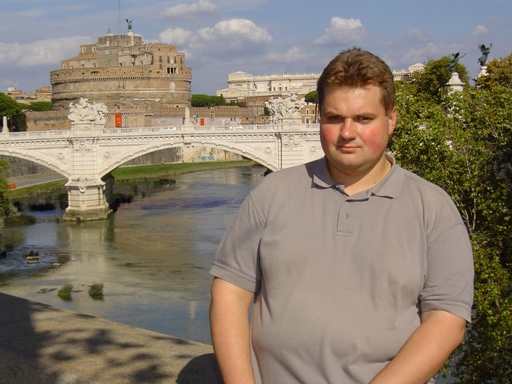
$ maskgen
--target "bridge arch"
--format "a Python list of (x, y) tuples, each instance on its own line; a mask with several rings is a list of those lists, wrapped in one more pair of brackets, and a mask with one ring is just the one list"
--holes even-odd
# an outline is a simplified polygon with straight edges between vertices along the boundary
[[(101, 179), (117, 168), (130, 161), (138, 157), (155, 152), (168, 149), (184, 147), (192, 144), (180, 142), (178, 143), (154, 144), (149, 144), (135, 148), (128, 149), (119, 154), (108, 159), (98, 171), (98, 175)], [(201, 143), (195, 143), (193, 145), (223, 150), (237, 154), (252, 160), (273, 171), (278, 170), (277, 164), (271, 156), (258, 153), (245, 144), (228, 144), (216, 141), (201, 141)]]
[(71, 175), (68, 170), (64, 168), (65, 164), (60, 164), (56, 162), (54, 157), (48, 155), (42, 152), (32, 153), (34, 152), (28, 152), (25, 150), (20, 150), (10, 149), (6, 151), (0, 148), (0, 155), (12, 157), (30, 161), (35, 163), (46, 167), (60, 174), (66, 178), (70, 179)]

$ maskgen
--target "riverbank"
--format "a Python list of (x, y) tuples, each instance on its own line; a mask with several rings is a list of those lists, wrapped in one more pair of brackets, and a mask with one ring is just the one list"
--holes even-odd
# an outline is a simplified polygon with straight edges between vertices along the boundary
[[(182, 163), (160, 164), (137, 166), (128, 166), (118, 168), (112, 172), (113, 177), (118, 181), (166, 178), (178, 175), (208, 170), (243, 167), (252, 166), (256, 163), (250, 160), (241, 160), (239, 161), (206, 162), (188, 163)], [(8, 197), (12, 200), (36, 196), (45, 193), (54, 193), (63, 190), (67, 180), (60, 180), (27, 187), (13, 189), (8, 191)]]
[(84, 314), (57, 308), (52, 306), (0, 293), (0, 369), (1, 374), (0, 382), (4, 384), (79, 384), (94, 383), (98, 384), (179, 383), (205, 383), (218, 384), (222, 383), (211, 346), (146, 330)]

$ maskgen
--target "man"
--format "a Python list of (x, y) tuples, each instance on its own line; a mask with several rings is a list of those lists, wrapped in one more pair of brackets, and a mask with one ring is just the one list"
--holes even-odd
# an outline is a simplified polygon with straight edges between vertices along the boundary
[[(211, 272), (214, 276), (210, 314), (213, 346), (225, 383), (315, 383), (393, 383), (425, 383), (434, 375), (461, 341), (470, 315), (473, 296), (473, 266), (471, 248), (466, 229), (454, 204), (444, 191), (398, 166), (385, 150), (396, 123), (394, 79), (389, 67), (373, 54), (355, 48), (341, 53), (328, 64), (318, 81), (321, 143), (326, 158), (270, 174), (251, 192), (242, 205), (219, 247)], [(251, 324), (247, 317), (253, 302)]]

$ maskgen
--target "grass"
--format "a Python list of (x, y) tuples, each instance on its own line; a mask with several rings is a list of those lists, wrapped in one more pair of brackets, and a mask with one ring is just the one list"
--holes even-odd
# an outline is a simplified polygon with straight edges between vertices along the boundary
[(63, 189), (67, 181), (65, 180), (56, 181), (27, 187), (11, 190), (8, 191), (8, 195), (11, 200), (19, 198), (34, 196), (43, 193), (51, 193)]
[(89, 286), (89, 288), (88, 293), (91, 298), (95, 299), (99, 299), (103, 297), (103, 283), (93, 283), (93, 284)]
[(251, 166), (254, 162), (247, 160), (242, 160), (238, 161), (209, 162), (187, 163), (159, 164), (152, 165), (123, 167), (118, 168), (113, 171), (112, 174), (116, 180), (144, 179), (147, 178), (158, 178), (206, 170), (226, 168)]
[(66, 284), (60, 288), (57, 293), (57, 295), (63, 299), (67, 300), (71, 299), (71, 294), (73, 289), (73, 285), (71, 284)]

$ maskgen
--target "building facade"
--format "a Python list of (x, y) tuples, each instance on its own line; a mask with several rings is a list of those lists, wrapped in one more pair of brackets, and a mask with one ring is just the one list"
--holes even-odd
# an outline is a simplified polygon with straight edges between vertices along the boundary
[(291, 94), (304, 95), (316, 89), (316, 84), (319, 74), (312, 73), (310, 74), (290, 74), (286, 73), (278, 75), (274, 75), (254, 76), (248, 73), (238, 71), (228, 75), (228, 88), (216, 91), (216, 96), (223, 96), (229, 102), (239, 102), (248, 99), (278, 97), (284, 97)]
[[(287, 73), (270, 75), (254, 75), (240, 71), (228, 74), (228, 88), (222, 89), (216, 92), (216, 96), (223, 96), (229, 102), (238, 102), (257, 98), (263, 100), (273, 97), (286, 97), (292, 94), (303, 96), (312, 91), (316, 90), (317, 81), (321, 74), (320, 73), (302, 74), (291, 74)], [(399, 70), (393, 70), (395, 81), (402, 80), (408, 80), (411, 73), (415, 71), (422, 71), (425, 65), (417, 63), (405, 69)]]
[(190, 106), (192, 71), (186, 66), (184, 53), (178, 51), (176, 46), (159, 43), (144, 43), (141, 36), (136, 35), (129, 29), (127, 34), (121, 35), (108, 34), (101, 36), (95, 44), (82, 45), (78, 56), (62, 60), (59, 70), (52, 71), (49, 76), (52, 87), (52, 100), (54, 110), (67, 110), (70, 102), (75, 102), (85, 95), (92, 102), (104, 102), (111, 113), (122, 112), (126, 109), (146, 109), (162, 104), (178, 107)]

